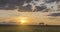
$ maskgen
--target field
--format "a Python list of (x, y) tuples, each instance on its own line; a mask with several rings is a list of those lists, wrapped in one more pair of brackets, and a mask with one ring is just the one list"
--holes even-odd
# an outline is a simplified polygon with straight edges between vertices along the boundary
[(0, 32), (60, 32), (60, 26), (45, 26), (35, 25), (31, 25), (25, 26), (26, 25), (22, 26), (24, 25), (17, 26), (19, 25), (15, 26), (1, 26), (0, 24)]

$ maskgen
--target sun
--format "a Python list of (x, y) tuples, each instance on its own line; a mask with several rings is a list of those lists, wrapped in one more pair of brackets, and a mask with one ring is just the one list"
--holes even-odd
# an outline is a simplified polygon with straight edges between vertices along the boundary
[(28, 22), (28, 18), (26, 17), (20, 17), (19, 20), (20, 24), (26, 24)]
[(22, 24), (26, 22), (26, 20), (25, 19), (21, 19), (20, 22)]

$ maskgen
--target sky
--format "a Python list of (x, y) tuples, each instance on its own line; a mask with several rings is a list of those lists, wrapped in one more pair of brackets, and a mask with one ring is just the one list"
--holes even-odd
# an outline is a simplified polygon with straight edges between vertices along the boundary
[(0, 4), (0, 22), (13, 21), (17, 21), (19, 19), (23, 18), (23, 19), (27, 18), (27, 22), (26, 25), (38, 25), (38, 24), (43, 22), (44, 23), (50, 25), (60, 25), (60, 0), (15, 0), (17, 1), (11, 0), (12, 1), (8, 0), (9, 1), (5, 0), (7, 1), (0, 0), (2, 1)]
[(23, 17), (23, 18), (26, 17), (30, 20), (27, 22), (30, 22), (26, 25), (30, 24), (28, 25), (37, 25), (42, 22), (46, 23), (44, 24), (53, 25), (60, 25), (60, 16), (55, 17), (53, 16), (46, 16), (50, 13), (44, 12), (20, 12), (13, 10), (14, 11), (10, 10), (9, 11), (7, 10), (0, 10), (0, 22), (3, 21), (8, 21), (12, 20), (16, 18), (17, 20), (20, 16), (20, 18)]
[[(60, 0), (0, 0), (0, 9), (10, 10), (14, 10), (14, 9), (18, 8), (18, 11), (22, 12), (30, 12), (35, 11), (33, 12), (38, 11), (42, 11), (51, 10), (55, 10), (53, 11), (58, 10), (60, 10)], [(23, 10), (24, 11), (22, 11), (22, 10)]]

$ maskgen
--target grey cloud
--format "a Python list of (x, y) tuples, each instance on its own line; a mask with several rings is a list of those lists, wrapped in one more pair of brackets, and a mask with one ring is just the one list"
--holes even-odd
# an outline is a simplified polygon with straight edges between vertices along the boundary
[(36, 6), (37, 11), (41, 11), (45, 9), (47, 8), (44, 6), (38, 7), (40, 6)]
[(46, 3), (49, 3), (57, 1), (58, 0), (47, 0)]
[(60, 16), (60, 13), (54, 13), (47, 15), (50, 16), (54, 16), (57, 17), (55, 16)]
[(25, 0), (27, 4), (28, 3), (29, 3), (33, 0)]
[[(26, 7), (21, 6), (25, 3), (23, 2), (30, 3), (32, 1), (34, 0), (31, 0), (0, 0), (0, 11), (1, 9), (4, 10), (13, 10), (17, 8), (16, 6), (18, 6), (18, 11), (24, 11), (22, 12), (28, 11), (32, 11), (32, 10), (31, 7), (32, 9), (31, 5), (27, 5)], [(43, 6), (36, 6), (36, 10), (39, 11), (41, 11), (45, 9), (46, 11), (47, 9), (45, 8), (47, 8), (44, 4), (46, 3), (42, 4), (44, 5), (40, 4)], [(48, 0), (47, 3), (49, 2), (49, 3), (57, 1), (60, 1), (60, 0)], [(39, 1), (37, 0), (35, 0), (35, 1)], [(36, 2), (35, 4), (37, 4)], [(46, 1), (47, 0), (45, 0), (45, 1)]]

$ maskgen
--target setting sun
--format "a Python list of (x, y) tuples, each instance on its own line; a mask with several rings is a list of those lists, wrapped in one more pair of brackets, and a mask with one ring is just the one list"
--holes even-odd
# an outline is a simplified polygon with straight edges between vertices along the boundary
[(26, 22), (26, 20), (25, 19), (21, 19), (20, 22), (22, 24)]
[(29, 18), (25, 17), (19, 17), (18, 22), (19, 20), (20, 24), (24, 24), (24, 25), (29, 22)]

